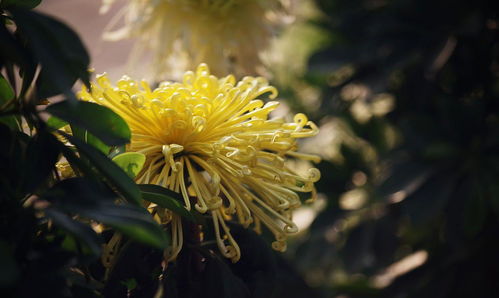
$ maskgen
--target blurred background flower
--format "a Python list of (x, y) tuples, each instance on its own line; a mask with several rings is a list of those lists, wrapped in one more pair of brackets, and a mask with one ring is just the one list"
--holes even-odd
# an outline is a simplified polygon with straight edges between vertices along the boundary
[[(127, 4), (117, 12), (103, 34), (104, 39), (113, 41), (135, 37), (136, 43), (131, 57), (131, 65), (135, 65), (142, 55), (148, 56), (152, 55), (152, 70), (156, 79), (165, 78), (179, 78), (185, 70), (194, 68), (200, 63), (208, 63), (215, 75), (225, 75), (232, 73), (241, 76), (261, 73), (264, 69), (260, 59), (261, 53), (267, 49), (279, 26), (290, 19), (286, 15), (286, 1), (240, 0), (163, 0), (157, 1), (127, 0)], [(104, 1), (101, 12), (106, 13), (115, 1)]]

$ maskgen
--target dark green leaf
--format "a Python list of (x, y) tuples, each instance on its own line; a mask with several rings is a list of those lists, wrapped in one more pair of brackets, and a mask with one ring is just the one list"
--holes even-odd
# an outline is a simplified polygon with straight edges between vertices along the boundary
[(75, 125), (70, 125), (71, 131), (72, 136), (73, 136), (81, 140), (86, 142), (86, 130)]
[[(21, 98), (32, 84), (37, 67), (35, 59), (27, 47), (26, 43), (20, 35), (12, 32), (7, 29), (6, 26), (0, 26), (0, 44), (3, 44), (0, 48), (0, 67), (5, 66), (7, 74), (11, 83), (14, 84), (16, 81), (14, 74), (14, 66), (19, 67), (19, 73), (22, 78), (22, 83)], [(10, 18), (7, 22), (11, 22)]]
[(164, 208), (168, 209), (177, 214), (189, 220), (194, 220), (193, 215), (184, 207), (183, 203), (183, 198), (180, 194), (160, 186), (151, 184), (140, 184), (139, 187), (142, 193), (142, 196), (144, 200), (152, 202)]
[(125, 287), (126, 285), (127, 290), (130, 291), (134, 290), (137, 286), (137, 282), (136, 279), (132, 278), (130, 278), (126, 280), (121, 282)]
[(98, 175), (90, 165), (87, 160), (80, 157), (69, 147), (61, 143), (59, 147), (64, 157), (66, 158), (70, 165), (77, 175), (83, 174), (87, 177), (92, 179), (96, 179), (100, 178)]
[(74, 137), (64, 134), (69, 140), (72, 143), (77, 147), (80, 153), (92, 163), (114, 187), (116, 187), (121, 194), (130, 202), (137, 204), (141, 204), (141, 194), (139, 189), (132, 179), (118, 166), (98, 150), (93, 147)]
[[(15, 97), (15, 95), (14, 91), (8, 82), (2, 75), (0, 72), (0, 108), (2, 107)], [(11, 129), (18, 130), (20, 129), (19, 121), (17, 120), (16, 116), (12, 115), (7, 115), (9, 116), (0, 116), (0, 122), (2, 122), (9, 126)]]
[(169, 242), (167, 236), (160, 226), (153, 221), (151, 215), (144, 209), (137, 206), (125, 205), (117, 205), (110, 202), (102, 202), (90, 208), (80, 208), (75, 210), (82, 216), (96, 220), (113, 227), (124, 234), (135, 240), (163, 250)]
[(24, 170), (26, 159), (26, 150), (28, 143), (32, 141), (30, 137), (21, 132), (14, 131), (4, 124), (0, 123), (0, 138), (1, 142), (0, 149), (0, 173), (3, 173), (0, 176), (0, 203), (4, 197), (17, 198), (23, 198), (26, 194), (22, 191), (22, 186), (26, 175)]
[(4, 104), (10, 100), (14, 98), (14, 95), (15, 97), (14, 91), (6, 79), (0, 73), (0, 107)]
[(0, 121), (9, 127), (14, 130), (18, 130), (19, 131), (21, 129), (19, 123), (18, 119), (16, 116), (12, 115), (4, 116), (0, 115)]
[(47, 120), (46, 124), (52, 129), (57, 130), (67, 125), (68, 125), (68, 123), (54, 116), (52, 116)]
[(101, 247), (102, 241), (100, 237), (88, 226), (84, 224), (73, 219), (67, 215), (59, 211), (54, 208), (48, 208), (44, 211), (47, 216), (53, 220), (56, 225), (67, 231), (76, 237), (84, 242), (91, 250), (95, 255), (99, 255), (101, 252)]
[(131, 133), (127, 123), (118, 115), (111, 110), (103, 106), (89, 102), (79, 101), (75, 102), (66, 100), (49, 106), (47, 107), (46, 111), (51, 114), (71, 124), (87, 130), (106, 144), (110, 146), (116, 146), (125, 144), (130, 141)]
[(87, 131), (85, 131), (85, 141), (106, 155), (109, 153), (111, 147), (105, 144), (99, 139)]
[[(15, 38), (13, 33), (9, 31), (3, 24), (0, 28), (0, 44), (3, 44), (0, 48), (0, 63), (4, 63), (9, 62), (16, 65), (20, 67), (23, 73), (23, 84), (29, 85), (33, 78), (31, 74), (35, 75), (34, 74), (36, 65), (33, 60), (29, 52), (23, 44), (17, 37)], [(30, 75), (25, 75), (28, 71)]]
[(106, 155), (109, 153), (110, 147), (105, 144), (99, 139), (86, 130), (79, 127), (75, 125), (71, 125), (71, 131), (73, 136), (78, 138), (81, 140), (97, 149)]
[(16, 7), (28, 9), (32, 9), (38, 6), (41, 2), (41, 0), (5, 0), (1, 1), (1, 7), (5, 7), (7, 8), (12, 7)]
[(31, 50), (35, 58), (41, 65), (41, 71), (36, 83), (39, 98), (44, 98), (56, 95), (62, 93), (71, 94), (71, 89), (76, 80), (80, 79), (88, 86), (90, 77), (88, 71), (90, 60), (89, 56), (83, 44), (78, 36), (74, 31), (64, 24), (52, 18), (36, 12), (19, 9), (10, 9), (18, 29), (28, 42)]
[(217, 258), (213, 257), (207, 259), (204, 275), (202, 288), (204, 293), (208, 296), (225, 298), (240, 297), (250, 297), (250, 291), (242, 280), (233, 274), (229, 266), (224, 262)]
[(143, 167), (146, 159), (145, 155), (137, 152), (128, 152), (115, 156), (112, 160), (126, 172), (132, 179), (136, 177)]
[(40, 184), (46, 181), (51, 172), (55, 167), (55, 163), (58, 161), (60, 152), (58, 141), (52, 134), (45, 132), (40, 132), (29, 142), (27, 150), (24, 170), (25, 172), (24, 191), (29, 193), (36, 189)]
[(200, 255), (199, 252), (185, 248), (181, 253), (174, 264), (168, 268), (166, 279), (163, 282), (165, 294), (166, 297), (210, 297), (231, 298), (236, 297), (240, 298), (259, 297), (257, 296), (252, 296), (247, 286), (242, 279), (234, 274), (226, 261), (213, 254)]
[(168, 238), (165, 233), (157, 223), (153, 220), (151, 215), (143, 207), (115, 203), (116, 195), (109, 189), (103, 187), (94, 181), (84, 178), (71, 178), (62, 181), (57, 184), (49, 191), (45, 194), (44, 198), (51, 202), (53, 206), (65, 211), (87, 218), (101, 222), (114, 228), (133, 239), (157, 248), (165, 248), (168, 243)]

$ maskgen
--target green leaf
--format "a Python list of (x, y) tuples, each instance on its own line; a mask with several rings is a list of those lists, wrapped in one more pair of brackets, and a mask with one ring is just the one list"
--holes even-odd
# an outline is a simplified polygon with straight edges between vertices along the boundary
[(5, 7), (7, 8), (12, 7), (16, 7), (28, 9), (32, 9), (38, 6), (41, 2), (41, 0), (5, 0), (1, 1), (1, 7)]
[(117, 146), (125, 144), (129, 142), (131, 137), (131, 132), (126, 122), (118, 115), (108, 108), (94, 103), (79, 101), (74, 102), (66, 100), (49, 106), (47, 107), (46, 111), (51, 114), (71, 124), (87, 130), (92, 134), (101, 140), (107, 145), (112, 146)]
[(55, 167), (55, 164), (59, 158), (60, 151), (57, 139), (52, 134), (42, 131), (33, 138), (31, 139), (27, 149), (24, 169), (25, 174), (23, 186), (24, 191), (28, 193), (36, 189), (41, 184), (48, 179), (51, 172)]
[[(41, 64), (41, 71), (36, 83), (38, 98), (44, 98), (56, 95), (61, 93), (68, 94), (72, 94), (71, 89), (77, 79), (81, 79), (86, 85), (89, 85), (90, 76), (88, 71), (90, 60), (89, 56), (83, 44), (77, 34), (66, 25), (48, 16), (36, 12), (23, 9), (11, 9), (10, 11), (16, 24), (18, 30), (28, 43), (28, 47), (39, 64)], [(24, 86), (23, 93), (27, 87)]]
[[(14, 91), (7, 80), (3, 77), (1, 73), (0, 74), (0, 108), (15, 97), (15, 95)], [(12, 129), (16, 130), (20, 130), (20, 127), (19, 122), (14, 115), (10, 115), (8, 116), (0, 116), (0, 122), (1, 122), (7, 125)]]
[(14, 91), (11, 87), (7, 80), (0, 74), (0, 106), (4, 104), (10, 100), (14, 98), (15, 94)]
[(144, 165), (146, 158), (144, 154), (136, 152), (125, 152), (125, 153), (115, 156), (112, 160), (129, 175), (132, 179), (135, 178), (142, 169)]
[(73, 136), (78, 138), (81, 140), (97, 149), (106, 155), (109, 153), (110, 147), (105, 144), (99, 139), (86, 130), (75, 125), (70, 125), (71, 129), (71, 132)]
[(55, 224), (73, 235), (77, 238), (83, 241), (90, 249), (95, 255), (100, 255), (101, 251), (101, 247), (102, 241), (100, 237), (88, 226), (80, 222), (74, 220), (67, 215), (59, 211), (54, 208), (48, 208), (44, 210), (47, 217), (53, 220)]
[(2, 45), (0, 48), (0, 57), (4, 63), (10, 67), (15, 64), (19, 67), (22, 74), (23, 80), (23, 84), (29, 85), (32, 81), (36, 66), (31, 55), (25, 46), (14, 33), (10, 31), (4, 26), (0, 26), (0, 44)]
[(81, 140), (86, 142), (86, 140), (85, 133), (86, 135), (86, 130), (74, 125), (70, 125), (71, 131), (72, 136), (73, 136)]
[(76, 210), (82, 216), (94, 219), (115, 228), (116, 229), (135, 240), (163, 250), (168, 244), (168, 238), (160, 226), (153, 221), (151, 215), (144, 209), (137, 206), (125, 205), (117, 205), (110, 202), (102, 202), (97, 205), (87, 209), (83, 208)]
[(52, 129), (57, 130), (67, 125), (68, 125), (68, 123), (54, 116), (51, 116), (47, 121), (46, 123), (48, 127), (49, 127)]
[(203, 265), (200, 269), (192, 270), (192, 261), (197, 254), (201, 260), (201, 256), (185, 247), (185, 255), (181, 254), (174, 264), (172, 264), (167, 272), (166, 277), (163, 281), (165, 297), (207, 297), (228, 298), (239, 297), (237, 298), (262, 297), (269, 298), (268, 292), (263, 295), (252, 295), (248, 287), (240, 277), (236, 276), (227, 263), (214, 254), (209, 254), (203, 255), (204, 258)]
[(251, 297), (249, 289), (242, 280), (233, 273), (228, 265), (223, 261), (215, 257), (207, 258), (206, 265), (204, 272), (204, 278), (203, 280), (204, 284), (202, 287), (206, 294), (206, 296), (225, 298), (238, 297)]
[(121, 285), (122, 284), (126, 287), (128, 291), (130, 291), (134, 290), (137, 286), (137, 282), (135, 278), (130, 278), (123, 281), (121, 281)]
[(3, 123), (13, 130), (21, 131), (19, 130), (21, 130), (19, 123), (16, 116), (11, 115), (5, 116), (0, 115), (0, 122)]
[(118, 204), (114, 202), (117, 197), (110, 189), (103, 187), (95, 181), (85, 178), (69, 178), (58, 183), (44, 195), (44, 198), (51, 202), (53, 206), (61, 210), (101, 222), (116, 229), (126, 235), (139, 242), (161, 249), (165, 248), (168, 243), (168, 237), (158, 224), (153, 220), (151, 215), (143, 207), (126, 204)]
[(106, 155), (109, 153), (111, 147), (105, 144), (99, 139), (86, 130), (85, 133), (85, 142), (91, 145)]
[(21, 199), (25, 197), (26, 193), (22, 189), (24, 181), (27, 175), (25, 170), (26, 156), (26, 149), (32, 140), (33, 139), (21, 132), (11, 130), (7, 125), (0, 123), (0, 173), (2, 173), (0, 176), (0, 202), (5, 198), (14, 198)]
[(64, 136), (67, 137), (69, 141), (77, 147), (81, 155), (89, 160), (93, 166), (95, 166), (104, 177), (130, 202), (137, 204), (141, 204), (141, 194), (139, 189), (132, 179), (117, 165), (95, 148), (72, 136), (63, 133)]
[(193, 215), (184, 207), (183, 203), (183, 198), (180, 194), (160, 186), (151, 184), (140, 184), (139, 187), (142, 192), (143, 199), (147, 201), (152, 202), (177, 214), (191, 221), (195, 221)]

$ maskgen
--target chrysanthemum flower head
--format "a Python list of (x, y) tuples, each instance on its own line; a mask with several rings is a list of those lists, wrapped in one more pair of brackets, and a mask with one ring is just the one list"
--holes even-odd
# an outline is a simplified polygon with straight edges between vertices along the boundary
[[(319, 171), (312, 167), (306, 175), (298, 175), (285, 164), (288, 157), (317, 161), (319, 157), (296, 152), (298, 139), (317, 135), (318, 128), (302, 114), (297, 114), (292, 122), (287, 122), (282, 119), (268, 119), (269, 115), (279, 104), (275, 101), (265, 102), (257, 98), (267, 93), (271, 99), (277, 97), (277, 90), (262, 77), (246, 77), (237, 83), (232, 74), (220, 79), (210, 74), (206, 64), (201, 64), (195, 72), (186, 72), (181, 83), (163, 82), (153, 91), (145, 81), (139, 82), (124, 76), (114, 87), (104, 75), (99, 76), (90, 93), (84, 88), (79, 94), (80, 98), (107, 106), (123, 117), (131, 128), (132, 138), (127, 150), (142, 153), (146, 156), (145, 166), (136, 178), (136, 183), (157, 184), (182, 194), (187, 209), (195, 208), (198, 212), (211, 215), (217, 242), (222, 254), (236, 262), (240, 256), (240, 249), (231, 234), (226, 220), (234, 220), (247, 227), (251, 226), (259, 232), (263, 223), (275, 236), (274, 249), (284, 250), (286, 246), (286, 236), (298, 230), (291, 217), (292, 210), (300, 206), (300, 199), (296, 192), (308, 192), (315, 196), (314, 184), (320, 177)], [(170, 258), (175, 258), (182, 245), (182, 226), (179, 217), (166, 210), (157, 213), (163, 222), (171, 221), (173, 246)]]
[[(133, 37), (138, 39), (132, 60), (135, 60), (148, 49), (152, 50), (154, 68), (157, 78), (162, 77), (173, 69), (192, 69), (202, 62), (208, 63), (211, 67), (212, 72), (217, 75), (226, 75), (230, 73), (243, 74), (255, 74), (257, 69), (261, 64), (258, 54), (268, 46), (279, 19), (274, 12), (281, 6), (279, 0), (128, 0), (128, 5), (115, 17), (104, 34), (104, 39), (111, 40), (116, 40)], [(118, 29), (114, 29), (119, 21), (124, 21), (124, 26)], [(113, 0), (104, 2), (104, 12)]]

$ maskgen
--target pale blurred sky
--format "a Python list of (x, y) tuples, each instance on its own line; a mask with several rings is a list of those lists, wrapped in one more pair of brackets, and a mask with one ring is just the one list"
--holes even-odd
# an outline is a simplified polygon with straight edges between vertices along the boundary
[[(112, 18), (119, 10), (125, 2), (118, 0), (108, 13), (103, 15), (99, 14), (99, 9), (103, 0), (43, 0), (37, 10), (54, 17), (62, 21), (68, 25), (79, 34), (91, 56), (91, 67), (95, 68), (96, 74), (107, 72), (113, 81), (118, 79), (128, 72), (127, 65), (128, 56), (133, 45), (133, 42), (129, 40), (125, 41), (111, 42), (102, 40), (102, 32)], [(139, 70), (133, 69), (133, 74), (144, 74)], [(134, 79), (140, 79), (138, 76)]]

